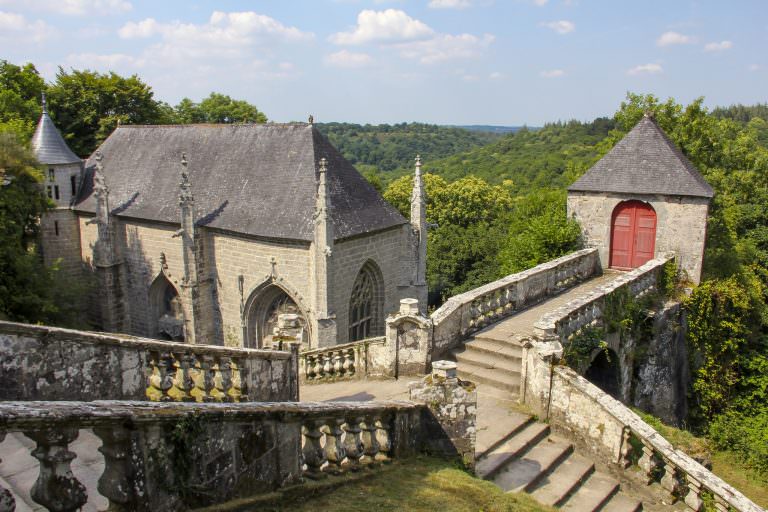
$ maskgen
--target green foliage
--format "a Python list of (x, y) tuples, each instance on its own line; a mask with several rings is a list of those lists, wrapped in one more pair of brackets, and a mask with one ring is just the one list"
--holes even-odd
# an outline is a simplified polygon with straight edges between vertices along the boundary
[(581, 372), (585, 370), (591, 359), (591, 357), (595, 350), (607, 350), (608, 348), (605, 338), (605, 329), (589, 326), (582, 329), (568, 340), (563, 349), (563, 360), (568, 366)]
[(521, 271), (577, 250), (581, 248), (581, 228), (575, 220), (567, 218), (565, 208), (566, 193), (562, 190), (541, 190), (515, 198), (512, 209), (507, 218), (507, 236), (499, 251), (498, 259), (502, 274), (509, 274)]
[(154, 100), (152, 89), (136, 75), (126, 78), (112, 72), (102, 74), (98, 72), (86, 70), (72, 70), (68, 72), (60, 67), (55, 81), (49, 88), (50, 115), (74, 152), (81, 157), (90, 155), (95, 149), (115, 128), (119, 123), (134, 124), (155, 124), (161, 121), (161, 110), (158, 103)]
[(267, 123), (267, 118), (265, 114), (246, 101), (233, 99), (229, 96), (213, 92), (199, 103), (195, 103), (188, 98), (183, 98), (177, 106), (171, 111), (167, 111), (170, 118), (169, 122), (180, 124), (203, 123)]
[(0, 131), (12, 131), (25, 141), (30, 139), (33, 133), (35, 124), (40, 114), (41, 93), (45, 90), (45, 82), (31, 63), (20, 67), (0, 59)]
[(709, 435), (717, 449), (735, 451), (746, 465), (765, 475), (768, 475), (768, 406), (764, 406), (748, 413), (729, 411), (714, 418), (709, 429)]
[(458, 153), (438, 161), (425, 160), (425, 171), (440, 175), (449, 182), (471, 174), (493, 184), (503, 184), (513, 194), (521, 194), (544, 188), (565, 188), (594, 161), (597, 154), (595, 145), (605, 137), (615, 124), (611, 119), (600, 118), (587, 124), (576, 121), (549, 124), (539, 130), (522, 129), (514, 134), (507, 135), (495, 142), (463, 153)]
[(460, 128), (440, 126), (420, 123), (404, 123), (392, 125), (362, 125), (347, 123), (317, 123), (316, 126), (344, 156), (348, 160), (355, 165), (364, 164), (371, 165), (384, 172), (383, 177), (389, 178), (389, 171), (403, 169), (395, 177), (401, 176), (413, 169), (414, 159), (418, 153), (425, 162), (431, 161), (487, 144), (498, 139), (498, 135), (486, 132), (472, 131)]

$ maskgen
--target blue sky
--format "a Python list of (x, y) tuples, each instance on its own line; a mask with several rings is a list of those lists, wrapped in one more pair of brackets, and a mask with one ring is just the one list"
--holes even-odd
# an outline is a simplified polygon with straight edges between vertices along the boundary
[(538, 125), (560, 119), (588, 119), (614, 113), (627, 91), (656, 94), (686, 102), (703, 95), (710, 106), (768, 101), (768, 0), (665, 0), (219, 0), (0, 0), (0, 57), (15, 63), (33, 62), (48, 80), (53, 78), (58, 66), (137, 74), (154, 88), (157, 98), (173, 103), (186, 96), (198, 101), (213, 90), (253, 102), (274, 121), (305, 120), (311, 112), (318, 121), (385, 122), (423, 121), (444, 124)]

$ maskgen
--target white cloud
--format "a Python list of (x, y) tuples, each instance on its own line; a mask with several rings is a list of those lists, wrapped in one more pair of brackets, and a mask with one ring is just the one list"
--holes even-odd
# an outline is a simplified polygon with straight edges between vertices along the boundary
[(371, 63), (373, 59), (368, 54), (351, 52), (345, 49), (341, 50), (341, 51), (330, 54), (325, 57), (325, 62), (329, 65), (344, 68), (352, 68), (363, 67)]
[(547, 4), (548, 2), (548, 0), (534, 0), (534, 4), (538, 6), (543, 6)]
[(475, 82), (479, 80), (479, 76), (470, 74), (466, 74), (461, 77), (463, 81), (468, 82)]
[(161, 27), (154, 18), (148, 18), (138, 22), (128, 22), (118, 30), (118, 35), (124, 39), (145, 38), (150, 37), (156, 34), (160, 31)]
[(652, 63), (647, 64), (639, 65), (632, 68), (627, 71), (627, 74), (632, 75), (657, 74), (662, 73), (663, 69), (660, 64)]
[(704, 50), (708, 52), (718, 52), (730, 49), (733, 47), (733, 43), (727, 40), (723, 40), (725, 41), (708, 43), (704, 46)]
[(128, 70), (143, 67), (146, 62), (143, 58), (138, 58), (128, 55), (119, 53), (109, 54), (83, 53), (78, 54), (71, 54), (67, 56), (66, 60), (68, 64), (74, 67), (79, 67), (102, 70)]
[(54, 30), (41, 20), (29, 21), (23, 15), (9, 12), (0, 11), (0, 40), (11, 40), (16, 42), (23, 41), (41, 42), (53, 34)]
[(499, 79), (503, 77), (503, 74), (499, 72), (493, 72), (489, 74), (489, 78), (493, 80)]
[(752, 64), (748, 67), (749, 71), (755, 72), (761, 69), (761, 66), (757, 64)]
[(550, 70), (541, 71), (540, 76), (546, 78), (557, 78), (561, 77), (565, 75), (565, 71), (561, 69), (554, 69)]
[(569, 33), (575, 31), (575, 25), (573, 22), (566, 20), (559, 20), (550, 22), (542, 23), (541, 26), (547, 27), (561, 35)]
[(85, 16), (119, 14), (131, 11), (133, 7), (130, 1), (124, 0), (0, 0), (0, 5), (4, 5), (44, 12), (76, 16)]
[(395, 9), (389, 9), (382, 11), (364, 10), (359, 13), (357, 19), (357, 25), (348, 32), (341, 32), (331, 35), (330, 40), (336, 44), (345, 45), (355, 45), (369, 43), (396, 42), (412, 41), (431, 37), (435, 33), (432, 29), (422, 22), (411, 17), (401, 10)]
[(417, 59), (424, 64), (432, 64), (455, 59), (473, 58), (477, 56), (495, 40), (494, 35), (486, 34), (480, 37), (470, 34), (460, 34), (456, 35), (440, 34), (428, 40), (395, 45), (400, 51), (401, 56), (411, 59)]
[(470, 0), (430, 0), (428, 7), (435, 9), (463, 9), (471, 6), (472, 4)]
[(695, 41), (691, 36), (686, 35), (673, 31), (669, 31), (664, 33), (657, 39), (656, 44), (661, 47), (680, 44), (689, 44)]

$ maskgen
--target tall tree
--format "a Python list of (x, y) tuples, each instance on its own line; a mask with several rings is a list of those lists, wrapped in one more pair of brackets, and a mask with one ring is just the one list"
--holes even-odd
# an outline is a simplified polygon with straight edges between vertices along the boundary
[(267, 123), (267, 116), (255, 106), (243, 100), (236, 100), (227, 95), (213, 92), (198, 104), (187, 98), (183, 98), (175, 108), (176, 122), (183, 124), (198, 123)]
[(45, 82), (33, 65), (28, 63), (23, 66), (18, 66), (0, 59), (0, 129), (14, 131), (25, 141), (31, 138), (35, 124), (40, 114), (41, 93), (46, 89)]
[(88, 70), (72, 70), (68, 72), (60, 67), (54, 83), (49, 89), (49, 98), (51, 115), (74, 152), (80, 156), (88, 156), (112, 132), (119, 122), (131, 124), (156, 124), (164, 121), (164, 113), (160, 105), (154, 98), (151, 88), (137, 76), (123, 77), (113, 72), (103, 74)]

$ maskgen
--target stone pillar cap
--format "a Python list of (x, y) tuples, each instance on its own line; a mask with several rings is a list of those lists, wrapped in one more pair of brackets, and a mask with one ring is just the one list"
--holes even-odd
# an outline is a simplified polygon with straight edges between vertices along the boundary
[(447, 379), (456, 379), (457, 363), (452, 361), (444, 360), (440, 360), (432, 362), (432, 375), (435, 377), (441, 377)]
[(400, 314), (405, 315), (419, 315), (419, 303), (418, 299), (412, 298), (405, 298), (400, 300)]

